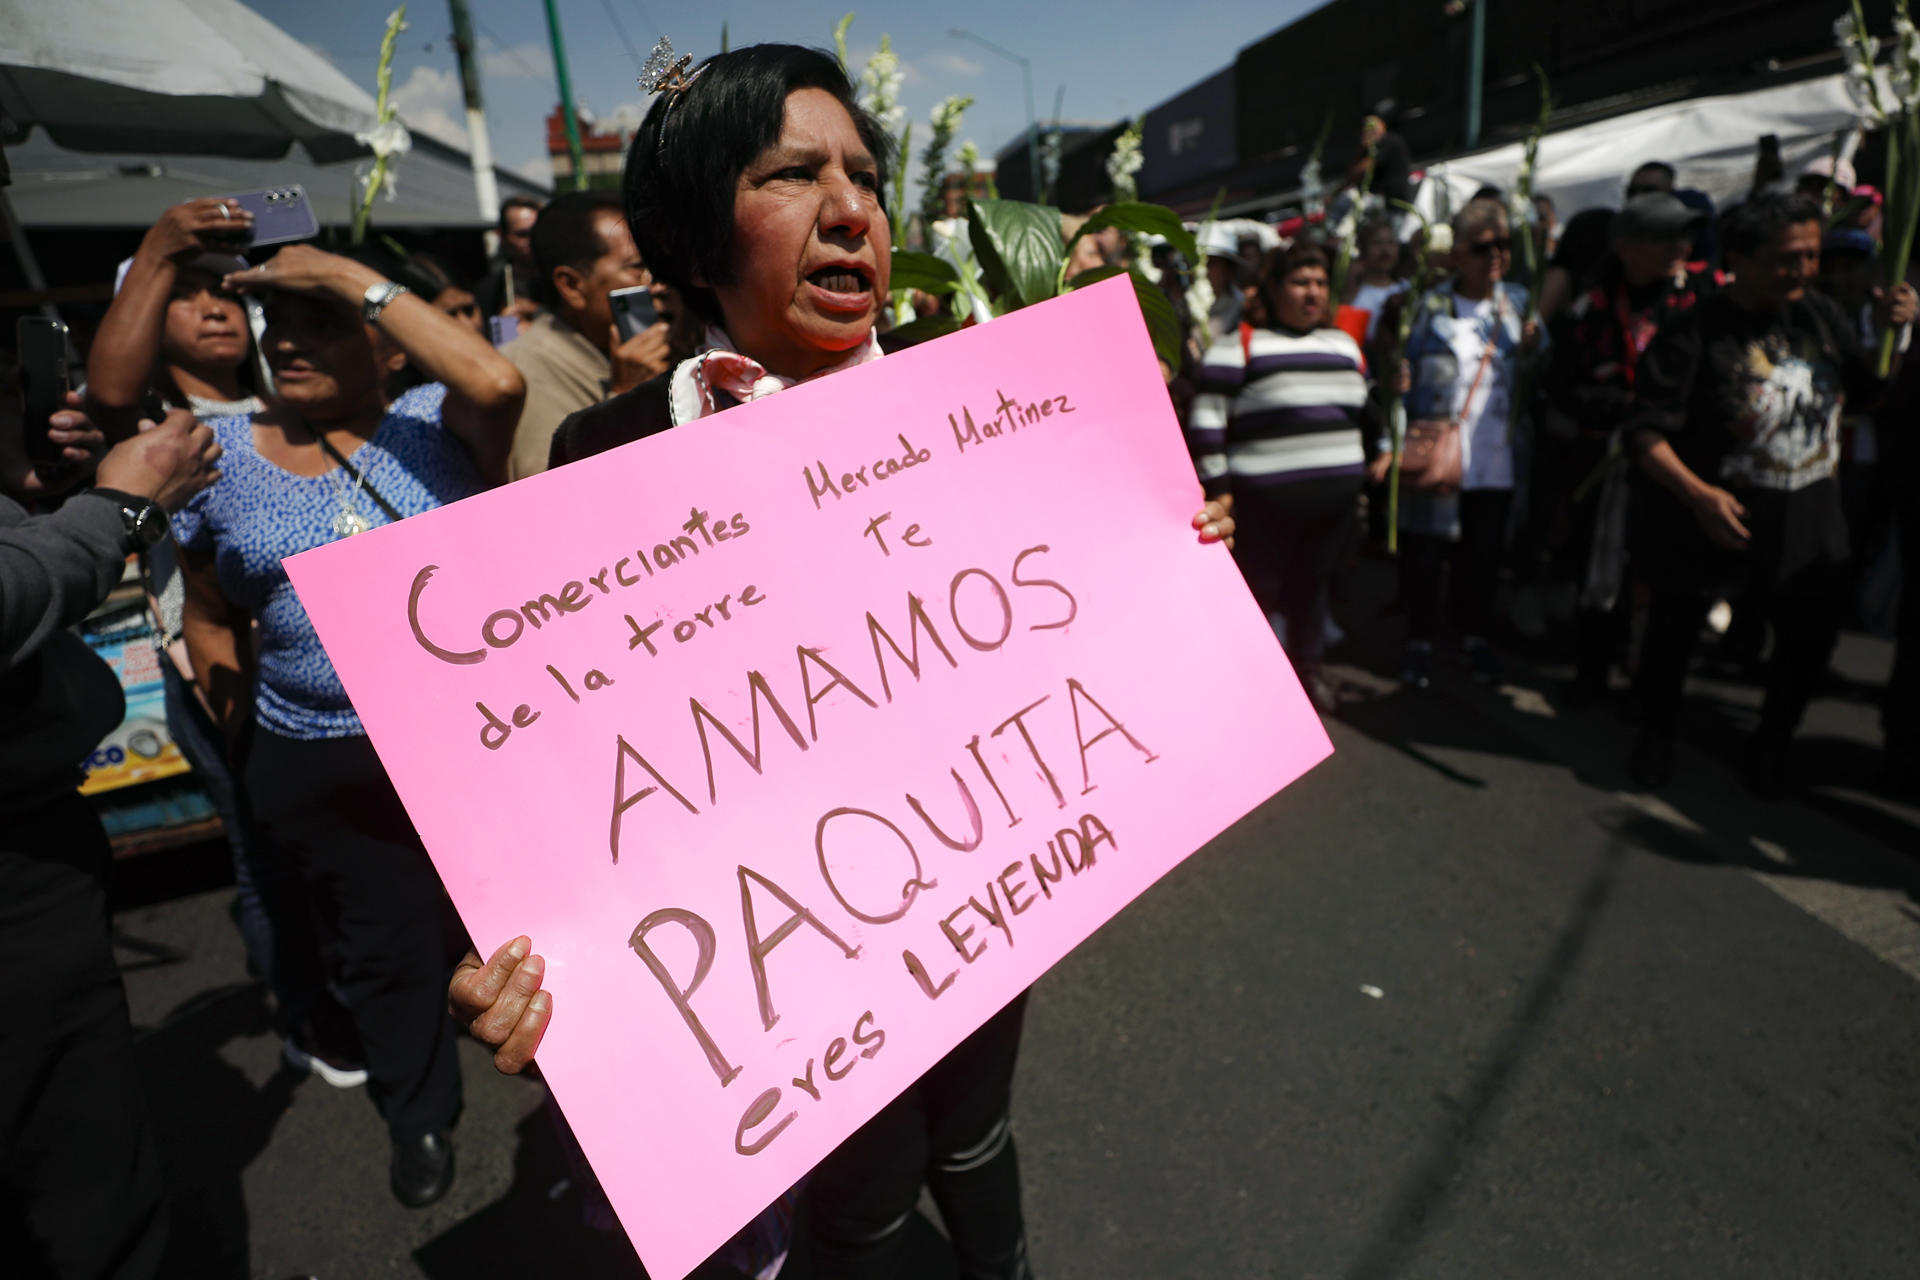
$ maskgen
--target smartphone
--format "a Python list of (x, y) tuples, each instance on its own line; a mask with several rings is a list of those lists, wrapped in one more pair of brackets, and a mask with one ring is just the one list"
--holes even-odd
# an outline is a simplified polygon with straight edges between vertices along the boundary
[(649, 288), (643, 286), (610, 291), (608, 297), (611, 311), (623, 341), (631, 340), (657, 322), (657, 311)]
[(520, 333), (520, 320), (518, 316), (510, 315), (497, 315), (488, 318), (489, 339), (496, 348), (502, 347), (516, 339)]
[(70, 465), (63, 452), (64, 447), (48, 438), (51, 416), (65, 407), (63, 398), (69, 389), (68, 330), (64, 323), (44, 316), (29, 315), (18, 318), (16, 329), (22, 409), (23, 444), (27, 457), (45, 477), (48, 471), (59, 471)]
[(257, 247), (309, 239), (318, 234), (318, 222), (303, 186), (295, 183), (283, 186), (225, 195), (216, 197), (252, 213), (254, 221), (251, 236), (235, 238), (240, 247)]

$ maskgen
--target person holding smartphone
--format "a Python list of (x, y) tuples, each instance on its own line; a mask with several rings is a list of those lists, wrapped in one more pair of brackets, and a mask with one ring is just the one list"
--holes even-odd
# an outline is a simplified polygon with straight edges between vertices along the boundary
[[(248, 266), (232, 249), (254, 232), (254, 215), (234, 201), (205, 196), (170, 207), (149, 229), (134, 256), (122, 264), (116, 293), (91, 348), (88, 370), (89, 403), (100, 420), (118, 432), (142, 409), (185, 408), (201, 421), (250, 416), (266, 408), (252, 388), (250, 323), (240, 295), (224, 286), (224, 277)], [(218, 813), (233, 859), (238, 923), (250, 966), (269, 984), (286, 1062), (337, 1087), (356, 1087), (367, 1080), (360, 1048), (346, 1012), (326, 989), (307, 902), (296, 873), (268, 842), (258, 839), (229, 759), (230, 743), (244, 736), (242, 722), (223, 733), (197, 689), (184, 635), (185, 588), (173, 543), (163, 539), (143, 552), (143, 565), (156, 619), (168, 729)]]
[(691, 355), (691, 350), (675, 352), (668, 322), (658, 316), (631, 337), (620, 332), (612, 295), (637, 289), (652, 289), (654, 283), (628, 229), (620, 198), (611, 192), (565, 193), (546, 205), (534, 225), (532, 237), (536, 290), (551, 311), (535, 320), (501, 350), (526, 379), (528, 392), (509, 462), (509, 479), (519, 479), (546, 469), (552, 436), (566, 416), (629, 390), (668, 370), (676, 355)]

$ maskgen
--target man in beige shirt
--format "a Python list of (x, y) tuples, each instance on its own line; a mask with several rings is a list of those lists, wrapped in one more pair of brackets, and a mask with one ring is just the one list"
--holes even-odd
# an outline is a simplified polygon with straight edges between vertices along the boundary
[(589, 190), (560, 195), (542, 210), (531, 234), (537, 289), (550, 312), (538, 318), (501, 351), (526, 380), (527, 394), (509, 460), (509, 480), (516, 480), (546, 469), (551, 438), (562, 420), (570, 414), (639, 385), (669, 368), (667, 325), (663, 320), (623, 343), (615, 326), (608, 298), (613, 290), (653, 285), (639, 256), (617, 195)]

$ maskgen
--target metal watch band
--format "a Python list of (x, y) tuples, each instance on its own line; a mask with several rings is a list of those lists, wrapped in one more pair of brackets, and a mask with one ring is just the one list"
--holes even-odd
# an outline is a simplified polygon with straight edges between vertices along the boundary
[(369, 324), (376, 323), (384, 310), (397, 297), (410, 291), (407, 287), (392, 281), (380, 281), (368, 287), (363, 296), (363, 320)]

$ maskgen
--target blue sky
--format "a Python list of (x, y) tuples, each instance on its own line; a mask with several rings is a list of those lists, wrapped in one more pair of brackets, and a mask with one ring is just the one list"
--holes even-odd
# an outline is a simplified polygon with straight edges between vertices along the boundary
[[(1159, 0), (1107, 0), (1097, 5), (1046, 4), (1043, 0), (976, 0), (965, 6), (847, 0), (726, 0), (694, 6), (663, 0), (557, 0), (576, 101), (598, 115), (639, 100), (636, 64), (622, 41), (621, 30), (642, 59), (660, 33), (699, 58), (718, 50), (723, 20), (733, 45), (772, 40), (830, 46), (833, 25), (849, 8), (857, 12), (848, 45), (857, 69), (885, 32), (904, 63), (903, 103), (923, 142), (932, 105), (953, 93), (975, 96), (961, 133), (989, 157), (1026, 127), (1021, 75), (1017, 65), (947, 32), (959, 25), (1031, 61), (1037, 115), (1047, 119), (1063, 86), (1063, 119), (1109, 121), (1144, 111), (1232, 61), (1239, 48), (1318, 6), (1321, 0), (1214, 0), (1192, 8)], [(469, 0), (482, 53), (482, 77), (496, 162), (548, 180), (543, 121), (557, 99), (541, 0)], [(395, 65), (395, 99), (411, 126), (463, 143), (464, 113), (450, 40), (449, 10), (438, 0), (414, 0)], [(394, 0), (247, 0), (262, 15), (331, 58), (351, 78), (372, 90), (379, 40)]]

